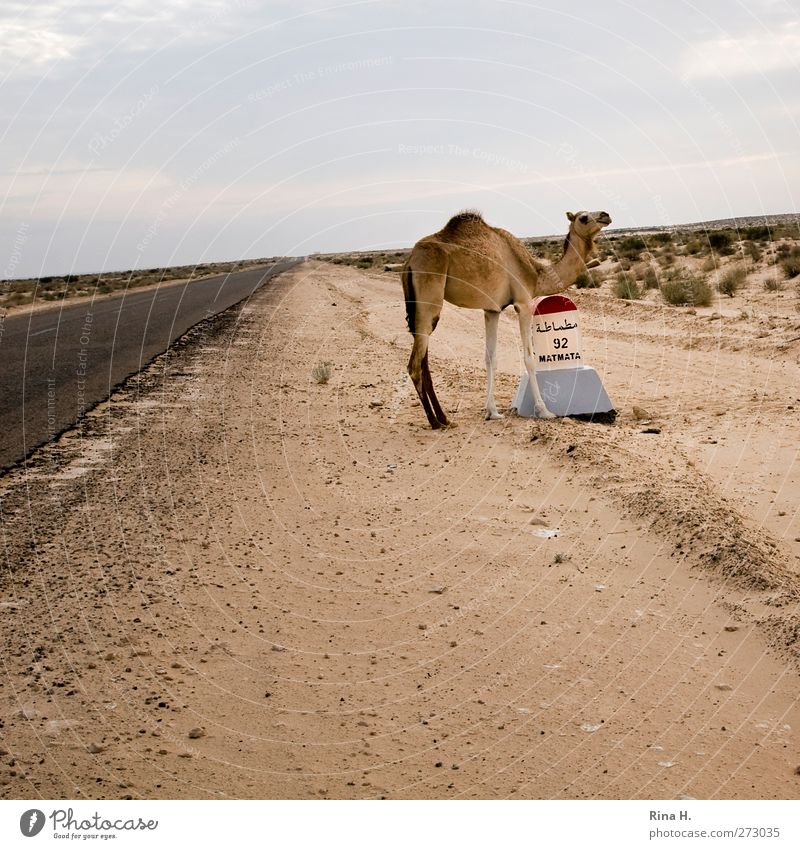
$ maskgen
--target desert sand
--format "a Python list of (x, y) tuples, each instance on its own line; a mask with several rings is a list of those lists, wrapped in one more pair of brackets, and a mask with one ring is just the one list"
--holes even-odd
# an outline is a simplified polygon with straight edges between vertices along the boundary
[[(585, 360), (599, 371), (619, 413), (614, 425), (507, 418), (484, 422), (483, 315), (446, 306), (431, 345), (432, 374), (440, 399), (459, 427), (431, 432), (405, 371), (410, 345), (397, 275), (308, 261), (258, 292), (246, 305), (198, 329), (94, 412), (81, 427), (0, 480), (5, 558), (0, 590), (3, 666), (0, 681), (0, 794), (4, 798), (797, 798), (800, 789), (799, 556), (800, 343), (787, 296), (782, 313), (679, 309), (617, 300), (596, 291), (572, 292), (581, 310)], [(497, 396), (501, 409), (511, 402), (522, 368), (514, 314), (501, 319)], [(330, 381), (318, 384), (311, 371), (330, 362)]]

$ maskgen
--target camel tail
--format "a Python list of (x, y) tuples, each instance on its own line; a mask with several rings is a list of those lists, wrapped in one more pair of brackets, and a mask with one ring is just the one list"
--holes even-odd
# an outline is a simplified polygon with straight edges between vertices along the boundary
[(410, 333), (415, 335), (416, 311), (416, 300), (413, 286), (412, 271), (410, 266), (406, 265), (401, 276), (403, 289), (405, 300), (407, 325)]

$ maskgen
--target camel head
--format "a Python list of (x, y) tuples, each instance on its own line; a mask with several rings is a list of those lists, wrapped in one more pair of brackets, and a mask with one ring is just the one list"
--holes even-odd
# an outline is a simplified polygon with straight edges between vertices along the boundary
[(565, 251), (571, 235), (575, 235), (581, 238), (586, 244), (586, 258), (593, 258), (596, 254), (595, 237), (605, 227), (611, 224), (612, 220), (608, 213), (604, 211), (589, 212), (585, 211), (573, 212), (566, 212), (570, 225), (569, 231), (565, 245)]

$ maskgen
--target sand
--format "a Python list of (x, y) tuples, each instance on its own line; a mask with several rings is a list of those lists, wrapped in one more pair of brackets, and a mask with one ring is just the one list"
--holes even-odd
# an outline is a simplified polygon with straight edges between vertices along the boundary
[[(441, 401), (459, 427), (432, 432), (404, 371), (410, 345), (397, 276), (310, 261), (276, 279), (241, 308), (202, 326), (26, 467), (0, 479), (6, 565), (0, 584), (3, 672), (0, 678), (0, 794), (4, 798), (794, 798), (798, 797), (800, 517), (799, 344), (790, 341), (797, 315), (739, 317), (620, 302), (598, 292), (574, 292), (582, 313), (585, 360), (596, 367), (620, 413), (614, 425), (520, 419), (484, 423), (483, 317), (447, 306), (432, 342), (432, 371)], [(522, 369), (513, 313), (501, 321), (497, 402), (508, 407)], [(329, 361), (330, 382), (318, 385), (311, 370)]]

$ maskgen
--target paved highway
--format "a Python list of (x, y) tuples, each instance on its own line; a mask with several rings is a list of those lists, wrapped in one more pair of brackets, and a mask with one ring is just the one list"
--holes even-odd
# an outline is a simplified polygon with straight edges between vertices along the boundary
[(76, 422), (82, 413), (109, 396), (115, 386), (140, 369), (196, 323), (226, 309), (252, 294), (261, 284), (300, 261), (288, 258), (271, 267), (217, 276), (189, 283), (145, 290), (133, 289), (114, 297), (71, 305), (68, 301), (49, 310), (6, 316), (0, 339), (0, 470), (19, 462), (33, 450)]

